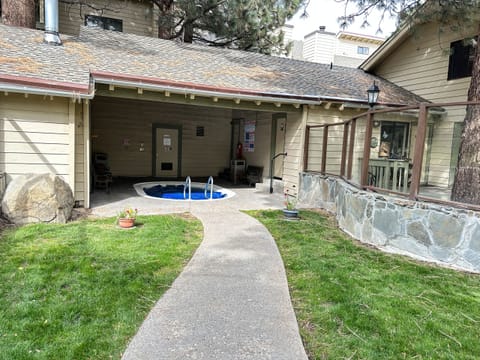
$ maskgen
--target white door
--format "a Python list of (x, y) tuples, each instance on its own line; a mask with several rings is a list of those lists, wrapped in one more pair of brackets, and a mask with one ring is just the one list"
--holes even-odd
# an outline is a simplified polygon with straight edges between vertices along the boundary
[[(275, 132), (275, 140), (274, 153), (272, 156), (285, 152), (285, 142), (286, 122), (286, 118), (283, 117), (275, 119), (276, 123)], [(274, 162), (274, 171), (273, 175), (275, 178), (282, 179), (283, 175), (284, 161), (284, 156), (278, 156)]]
[(179, 133), (179, 129), (161, 128), (156, 128), (156, 171), (155, 176), (160, 177), (178, 177), (178, 172), (179, 138), (178, 140)]

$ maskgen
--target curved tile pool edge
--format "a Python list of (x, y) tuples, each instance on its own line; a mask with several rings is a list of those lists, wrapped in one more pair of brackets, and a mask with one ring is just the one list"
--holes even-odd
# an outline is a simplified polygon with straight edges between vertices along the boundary
[[(145, 187), (150, 187), (158, 185), (182, 185), (185, 183), (181, 181), (158, 181), (156, 182), (149, 182), (137, 183), (133, 185), (134, 188), (138, 195), (147, 198), (165, 201), (182, 202), (188, 201), (203, 202), (218, 201), (225, 200), (231, 198), (236, 195), (236, 193), (228, 189), (215, 185), (215, 183), (213, 187), (214, 191), (218, 191), (227, 195), (221, 198), (215, 199), (198, 200), (186, 199), (170, 199), (151, 196), (146, 194), (143, 189)], [(204, 187), (206, 183), (192, 182), (192, 187)]]

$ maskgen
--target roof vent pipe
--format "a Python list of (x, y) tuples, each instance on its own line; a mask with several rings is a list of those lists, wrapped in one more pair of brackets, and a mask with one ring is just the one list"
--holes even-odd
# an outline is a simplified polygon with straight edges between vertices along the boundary
[(45, 0), (45, 25), (44, 42), (48, 44), (57, 45), (61, 45), (62, 43), (58, 31), (59, 25), (58, 4), (58, 0)]

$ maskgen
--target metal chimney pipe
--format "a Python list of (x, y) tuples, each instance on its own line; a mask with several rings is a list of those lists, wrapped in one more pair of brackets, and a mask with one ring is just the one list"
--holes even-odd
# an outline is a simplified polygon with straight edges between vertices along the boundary
[(55, 45), (62, 45), (62, 43), (58, 33), (59, 25), (58, 4), (58, 0), (45, 0), (45, 23), (44, 42), (48, 44)]

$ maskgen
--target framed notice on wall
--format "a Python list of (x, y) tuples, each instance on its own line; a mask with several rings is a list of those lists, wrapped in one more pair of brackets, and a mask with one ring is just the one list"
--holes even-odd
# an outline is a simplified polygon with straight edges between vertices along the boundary
[(256, 121), (254, 120), (247, 120), (245, 121), (244, 130), (244, 151), (249, 152), (254, 152), (255, 136), (255, 131)]

